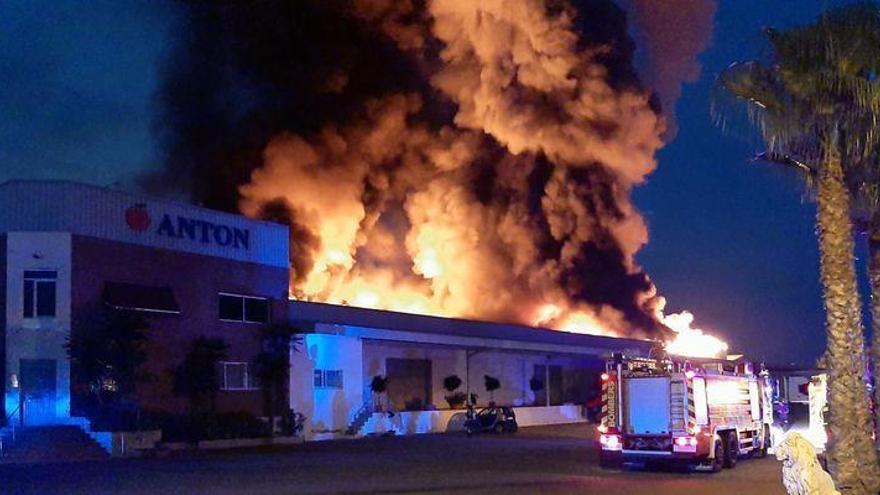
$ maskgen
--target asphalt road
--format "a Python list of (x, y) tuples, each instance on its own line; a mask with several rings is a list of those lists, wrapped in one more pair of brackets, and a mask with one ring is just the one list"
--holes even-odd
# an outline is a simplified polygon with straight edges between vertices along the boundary
[(158, 459), (121, 460), (31, 465), (0, 465), (0, 493), (5, 494), (184, 494), (256, 494), (397, 493), (611, 494), (740, 495), (785, 495), (780, 480), (780, 466), (774, 458), (742, 460), (735, 469), (716, 474), (635, 470), (603, 470), (598, 467), (596, 451), (587, 439), (590, 432), (584, 424), (556, 427), (524, 428), (515, 435), (468, 437), (457, 435), (429, 435), (311, 443), (278, 449), (177, 455)]

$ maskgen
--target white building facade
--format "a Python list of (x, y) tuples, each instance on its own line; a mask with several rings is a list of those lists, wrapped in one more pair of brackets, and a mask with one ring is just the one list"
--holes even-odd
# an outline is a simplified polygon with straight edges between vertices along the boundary
[[(291, 351), (290, 398), (292, 409), (306, 415), (305, 436), (310, 439), (318, 439), (368, 435), (390, 431), (407, 434), (460, 430), (464, 417), (464, 405), (450, 404), (445, 398), (457, 392), (466, 396), (476, 393), (478, 409), (493, 402), (498, 405), (513, 406), (521, 426), (585, 421), (583, 406), (599, 394), (599, 377), (610, 354), (616, 352), (639, 356), (649, 353), (651, 342), (575, 334), (520, 326), (406, 314), (296, 301), (290, 301), (290, 318), (303, 332), (295, 349)], [(376, 376), (387, 379), (387, 390), (381, 394), (372, 393), (371, 383)], [(444, 388), (444, 380), (450, 376), (457, 376), (462, 384), (452, 392)], [(501, 386), (490, 393), (485, 386), (485, 376), (496, 378)]]

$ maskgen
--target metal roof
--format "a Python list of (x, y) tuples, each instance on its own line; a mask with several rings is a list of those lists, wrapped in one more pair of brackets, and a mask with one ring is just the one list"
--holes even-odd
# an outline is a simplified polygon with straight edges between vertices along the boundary
[(653, 344), (648, 340), (620, 338), (573, 333), (529, 326), (452, 318), (421, 315), (312, 302), (290, 300), (289, 316), (292, 321), (305, 326), (309, 330), (314, 330), (314, 325), (319, 323), (380, 329), (456, 337), (491, 339), (563, 346), (600, 348), (610, 351), (622, 351), (626, 349), (638, 349), (647, 354)]

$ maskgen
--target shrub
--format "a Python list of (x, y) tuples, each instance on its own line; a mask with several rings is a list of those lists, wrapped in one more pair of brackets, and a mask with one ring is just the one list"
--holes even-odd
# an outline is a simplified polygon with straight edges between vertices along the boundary
[(490, 405), (494, 405), (494, 391), (499, 389), (501, 386), (499, 379), (488, 375), (484, 375), (484, 385), (486, 390), (490, 395)]
[(501, 386), (499, 379), (488, 375), (484, 375), (484, 384), (486, 391), (491, 393), (500, 388)]
[(163, 441), (170, 442), (194, 442), (206, 440), (271, 437), (272, 429), (270, 423), (246, 412), (206, 413), (191, 415), (184, 415), (161, 412), (154, 414), (154, 422), (160, 426), (163, 431)]
[(443, 388), (449, 392), (452, 392), (459, 388), (462, 384), (462, 380), (458, 376), (453, 374), (446, 377), (443, 381)]
[(380, 375), (375, 375), (372, 380), (370, 386), (373, 393), (379, 394), (384, 393), (387, 389), (388, 378), (384, 376)]
[(306, 418), (302, 413), (296, 412), (289, 407), (283, 416), (282, 415), (281, 430), (282, 434), (288, 436), (296, 436), (300, 434), (305, 424)]

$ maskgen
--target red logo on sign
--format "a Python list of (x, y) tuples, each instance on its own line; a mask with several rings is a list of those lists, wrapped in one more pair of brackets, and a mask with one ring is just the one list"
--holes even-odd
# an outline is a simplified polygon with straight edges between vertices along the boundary
[(128, 208), (125, 213), (125, 219), (128, 226), (135, 231), (146, 231), (149, 227), (151, 223), (151, 220), (145, 204), (142, 203), (136, 204)]

